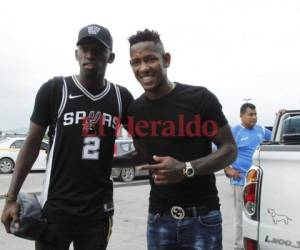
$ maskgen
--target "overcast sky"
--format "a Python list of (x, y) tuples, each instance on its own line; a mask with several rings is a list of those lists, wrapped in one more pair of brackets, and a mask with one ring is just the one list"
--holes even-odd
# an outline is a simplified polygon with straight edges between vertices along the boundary
[(0, 28), (1, 43), (0, 50), (1, 59), (0, 66), (0, 130), (28, 127), (36, 93), (41, 84), (54, 76), (78, 73), (78, 65), (74, 57), (75, 45), (79, 29), (87, 24), (96, 23), (108, 27), (114, 39), (115, 62), (107, 68), (107, 78), (111, 81), (126, 86), (136, 98), (143, 92), (133, 75), (129, 63), (129, 48), (127, 38), (138, 30), (146, 28), (157, 30), (160, 34), (166, 50), (171, 53), (172, 61), (168, 72), (170, 80), (195, 85), (205, 86), (217, 95), (223, 106), (225, 114), (232, 125), (239, 123), (239, 108), (244, 99), (251, 98), (251, 102), (256, 103), (260, 124), (272, 125), (275, 113), (279, 108), (300, 109), (300, 0), (223, 0), (189, 0), (185, 1), (139, 0), (79, 1), (35, 0), (20, 1), (11, 0), (1, 3)]

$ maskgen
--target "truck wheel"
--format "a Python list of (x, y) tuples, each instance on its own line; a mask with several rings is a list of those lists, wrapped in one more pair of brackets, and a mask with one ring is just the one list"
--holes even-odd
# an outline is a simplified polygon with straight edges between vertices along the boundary
[(11, 173), (13, 170), (15, 164), (13, 160), (8, 158), (2, 158), (0, 161), (0, 173)]
[(134, 179), (135, 175), (135, 169), (132, 167), (128, 167), (130, 168), (122, 168), (121, 172), (120, 173), (120, 177), (119, 177), (121, 181), (126, 182), (130, 182)]

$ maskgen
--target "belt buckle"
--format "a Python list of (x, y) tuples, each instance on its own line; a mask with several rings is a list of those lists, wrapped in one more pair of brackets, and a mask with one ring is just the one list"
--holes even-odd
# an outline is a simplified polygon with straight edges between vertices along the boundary
[(171, 214), (173, 218), (178, 219), (183, 219), (185, 217), (185, 213), (183, 208), (179, 206), (173, 206), (171, 209)]

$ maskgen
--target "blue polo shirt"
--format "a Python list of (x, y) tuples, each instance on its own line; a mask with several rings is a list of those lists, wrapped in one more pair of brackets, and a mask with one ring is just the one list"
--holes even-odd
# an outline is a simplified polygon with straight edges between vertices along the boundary
[(236, 161), (232, 165), (232, 167), (240, 171), (242, 177), (238, 180), (231, 179), (231, 185), (239, 185), (243, 186), (245, 182), (245, 177), (246, 173), (252, 164), (252, 159), (254, 152), (256, 148), (262, 141), (271, 139), (271, 131), (261, 126), (256, 124), (253, 128), (249, 129), (241, 125), (238, 125), (232, 128), (232, 132), (238, 147), (238, 155)]

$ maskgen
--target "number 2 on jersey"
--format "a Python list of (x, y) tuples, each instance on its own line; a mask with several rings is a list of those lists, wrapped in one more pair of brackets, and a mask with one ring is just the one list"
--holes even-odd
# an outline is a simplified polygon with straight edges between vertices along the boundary
[(99, 158), (100, 140), (100, 138), (98, 137), (85, 137), (83, 143), (82, 159), (91, 160), (98, 160)]

